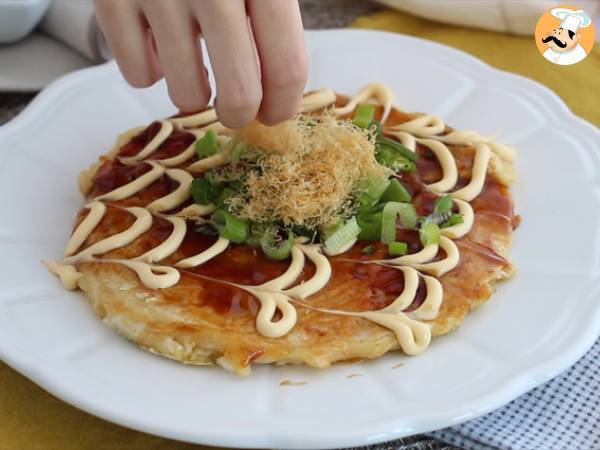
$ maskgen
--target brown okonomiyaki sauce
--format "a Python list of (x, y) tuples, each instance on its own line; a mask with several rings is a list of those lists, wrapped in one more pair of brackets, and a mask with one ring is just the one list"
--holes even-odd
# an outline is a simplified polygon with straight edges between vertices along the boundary
[(434, 152), (418, 143), (416, 148), (417, 158), (415, 162), (420, 179), (422, 183), (432, 184), (441, 180), (443, 176), (443, 172), (438, 159), (434, 153)]
[[(180, 270), (181, 278), (177, 285), (160, 291), (166, 303), (182, 303), (209, 307), (220, 315), (251, 313), (255, 317), (260, 307), (259, 300), (237, 285), (257, 286), (279, 276), (289, 268), (289, 260), (277, 262), (267, 259), (260, 250), (248, 246), (231, 244), (225, 251), (203, 264), (191, 269)], [(360, 261), (388, 258), (387, 246), (379, 242), (359, 241), (350, 251), (330, 259), (334, 279), (336, 275), (346, 277), (365, 284), (361, 298), (353, 299), (355, 311), (377, 310), (390, 305), (404, 290), (404, 273), (396, 268), (375, 264), (365, 264)], [(433, 152), (418, 144), (417, 173), (401, 173), (398, 178), (413, 197), (413, 203), (419, 215), (431, 214), (436, 196), (426, 190), (425, 185), (442, 179), (441, 167)], [(109, 192), (132, 181), (150, 170), (150, 165), (144, 162), (126, 166), (117, 160), (106, 159), (96, 174), (88, 199)], [(488, 177), (482, 192), (472, 203), (474, 210), (490, 212), (513, 218), (513, 206), (507, 188)], [(152, 228), (129, 245), (102, 256), (138, 256), (160, 244), (170, 235), (173, 226), (167, 221), (156, 216)], [(161, 263), (173, 265), (177, 261), (197, 254), (213, 245), (217, 238), (194, 231), (194, 226), (189, 226), (180, 248)], [(178, 184), (169, 177), (164, 175), (129, 199), (112, 203), (121, 206), (142, 206), (175, 190)], [(100, 233), (94, 233), (94, 242), (128, 228), (135, 220), (128, 212), (110, 205), (108, 211), (99, 225)], [(176, 130), (147, 159), (163, 159), (179, 155), (195, 141), (194, 134)], [(160, 131), (160, 122), (154, 122), (133, 138), (119, 150), (118, 157), (131, 157), (140, 152)], [(459, 182), (455, 189), (468, 184), (474, 151), (466, 148), (458, 151)], [(416, 253), (423, 248), (417, 231), (403, 229), (399, 224), (396, 239), (408, 243), (408, 254)], [(422, 277), (420, 277), (416, 297), (406, 311), (416, 310), (423, 302), (427, 293)], [(410, 115), (392, 109), (386, 125), (392, 125), (410, 120)], [(315, 272), (315, 266), (307, 260), (303, 272), (294, 285), (307, 281)], [(506, 261), (485, 247), (477, 246), (477, 251), (487, 258)], [(373, 246), (375, 251), (364, 255), (363, 248)], [(445, 252), (440, 249), (435, 261), (445, 258)], [(348, 100), (340, 95), (336, 104), (343, 105)], [(375, 117), (381, 117), (382, 108), (377, 106)], [(87, 210), (82, 210), (78, 222), (85, 216)], [(92, 244), (88, 238), (82, 249)], [(460, 245), (473, 245), (460, 239)]]
[(151, 165), (142, 162), (134, 165), (126, 165), (116, 160), (111, 160), (105, 159), (98, 170), (94, 175), (92, 188), (88, 193), (88, 198), (93, 198), (107, 193), (117, 188), (125, 185), (140, 177), (151, 170)]
[[(175, 129), (169, 136), (149, 157), (149, 159), (166, 159), (178, 155), (190, 146), (196, 139), (192, 133)], [(120, 148), (118, 152), (118, 157), (132, 157), (138, 154), (159, 132), (161, 128), (161, 122), (155, 121), (135, 136), (127, 143)]]
[(159, 132), (161, 128), (161, 122), (155, 121), (149, 125), (135, 136), (127, 143), (120, 148), (118, 152), (118, 156), (123, 157), (131, 157), (137, 155)]
[[(334, 277), (336, 272), (349, 271), (355, 280), (359, 280), (367, 285), (366, 294), (359, 298), (355, 299), (353, 310), (358, 311), (371, 311), (380, 309), (390, 305), (404, 291), (404, 276), (403, 272), (394, 267), (390, 267), (377, 264), (369, 264), (353, 263), (342, 261), (336, 261), (335, 258), (332, 262), (332, 266), (334, 270)], [(417, 293), (412, 303), (407, 310), (409, 311), (418, 308), (423, 302), (426, 296), (426, 290), (422, 278), (420, 278)]]

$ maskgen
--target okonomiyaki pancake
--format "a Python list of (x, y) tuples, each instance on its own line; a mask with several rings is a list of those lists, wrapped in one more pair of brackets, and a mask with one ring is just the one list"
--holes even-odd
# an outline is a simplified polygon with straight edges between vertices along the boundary
[(472, 131), (455, 131), (434, 115), (405, 113), (394, 106), (394, 96), (386, 86), (375, 83), (366, 86), (350, 98), (327, 89), (306, 94), (298, 117), (272, 128), (255, 123), (240, 131), (223, 128), (212, 109), (186, 116), (177, 116), (127, 132), (119, 138), (115, 147), (81, 175), (79, 185), (87, 203), (79, 213), (63, 259), (46, 263), (68, 289), (81, 289), (89, 298), (93, 309), (107, 324), (149, 351), (189, 364), (216, 364), (239, 374), (249, 374), (252, 364), (305, 364), (323, 369), (338, 361), (375, 358), (395, 349), (413, 355), (426, 351), (431, 339), (456, 329), (470, 311), (492, 297), (497, 281), (510, 277), (515, 270), (507, 258), (512, 233), (518, 222), (509, 188), (514, 179), (515, 150)]

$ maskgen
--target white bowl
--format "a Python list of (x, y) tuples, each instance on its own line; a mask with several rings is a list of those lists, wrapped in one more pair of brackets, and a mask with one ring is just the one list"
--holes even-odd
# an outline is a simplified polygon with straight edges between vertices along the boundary
[(28, 35), (41, 20), (49, 6), (50, 0), (0, 0), (0, 44), (14, 42)]

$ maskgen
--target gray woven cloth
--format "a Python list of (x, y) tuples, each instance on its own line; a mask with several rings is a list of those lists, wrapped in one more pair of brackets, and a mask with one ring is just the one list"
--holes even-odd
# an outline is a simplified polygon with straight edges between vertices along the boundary
[(579, 361), (563, 374), (513, 401), (506, 406), (478, 419), (470, 421), (458, 426), (434, 432), (431, 436), (469, 450), (505, 449), (524, 450), (600, 450), (600, 339), (592, 349)]

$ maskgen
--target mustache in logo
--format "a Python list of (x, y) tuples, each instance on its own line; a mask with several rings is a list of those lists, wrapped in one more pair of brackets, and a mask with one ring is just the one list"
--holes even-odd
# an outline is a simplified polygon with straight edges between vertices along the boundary
[(561, 48), (565, 48), (567, 44), (563, 42), (562, 42), (557, 38), (554, 36), (549, 36), (547, 37), (542, 39), (543, 44), (544, 43), (547, 43), (551, 41), (553, 41), (557, 46)]

